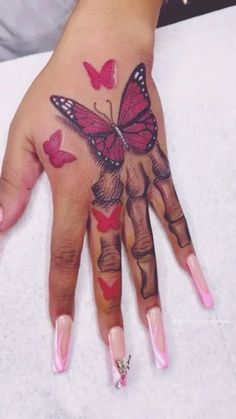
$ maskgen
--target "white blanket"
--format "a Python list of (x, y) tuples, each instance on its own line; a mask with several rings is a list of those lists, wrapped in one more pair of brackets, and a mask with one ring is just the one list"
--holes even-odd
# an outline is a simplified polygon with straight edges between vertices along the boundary
[(44, 51), (48, 51), (53, 49), (64, 26), (66, 20), (77, 0), (0, 0), (0, 61), (38, 52)]

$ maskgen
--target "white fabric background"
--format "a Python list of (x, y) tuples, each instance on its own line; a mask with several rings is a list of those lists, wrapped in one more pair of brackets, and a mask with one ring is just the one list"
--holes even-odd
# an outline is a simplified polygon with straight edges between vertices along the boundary
[(76, 0), (12, 0), (8, 1), (4, 0), (0, 0), (0, 61), (38, 52), (47, 51), (54, 48), (67, 18), (71, 12)]
[[(128, 387), (119, 391), (112, 387), (108, 353), (99, 336), (96, 323), (90, 264), (87, 247), (84, 248), (77, 292), (77, 309), (70, 370), (66, 374), (54, 375), (51, 371), (52, 330), (47, 314), (47, 281), (52, 213), (50, 192), (47, 178), (43, 175), (35, 189), (30, 204), (21, 220), (7, 235), (1, 236), (0, 297), (0, 419), (181, 419), (235, 419), (236, 333), (235, 241), (236, 223), (236, 149), (235, 88), (236, 8), (234, 7), (163, 28), (157, 31), (156, 53), (154, 76), (158, 84), (164, 107), (170, 159), (176, 186), (188, 219), (193, 239), (215, 300), (215, 310), (207, 311), (202, 308), (187, 276), (176, 264), (168, 243), (153, 213), (151, 218), (153, 226), (158, 260), (160, 287), (171, 367), (164, 371), (155, 370), (149, 338), (138, 317), (133, 290), (125, 259), (123, 281), (124, 285), (123, 306), (127, 345), (132, 356)], [(0, 152), (3, 157), (9, 123), (27, 87), (49, 58), (47, 53), (0, 64)]]

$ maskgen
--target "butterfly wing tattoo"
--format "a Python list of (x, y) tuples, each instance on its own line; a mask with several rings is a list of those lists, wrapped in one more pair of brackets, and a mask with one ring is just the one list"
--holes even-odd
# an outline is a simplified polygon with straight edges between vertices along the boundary
[(94, 216), (98, 222), (97, 227), (99, 231), (104, 232), (108, 231), (110, 229), (118, 230), (121, 226), (121, 223), (119, 219), (121, 213), (122, 207), (123, 206), (119, 205), (114, 208), (112, 212), (109, 216), (105, 214), (104, 214), (96, 208), (91, 209)]
[(128, 144), (131, 150), (139, 154), (143, 154), (152, 149), (157, 137), (157, 125), (155, 117), (150, 108), (151, 105), (146, 83), (146, 72), (144, 64), (140, 64), (133, 71), (127, 83), (122, 96), (121, 101), (118, 119), (118, 125)]
[(98, 161), (102, 164), (108, 164), (110, 168), (120, 168), (124, 160), (124, 150), (122, 144), (111, 123), (103, 119), (95, 113), (72, 99), (59, 96), (52, 96), (51, 101), (54, 105), (69, 122), (70, 120), (70, 125), (76, 129), (81, 135), (87, 138)]
[(121, 279), (117, 278), (112, 285), (107, 284), (107, 283), (102, 277), (98, 277), (98, 281), (101, 289), (102, 289), (103, 295), (106, 300), (114, 299), (115, 298), (119, 298), (119, 297), (121, 293), (121, 285), (120, 280)]

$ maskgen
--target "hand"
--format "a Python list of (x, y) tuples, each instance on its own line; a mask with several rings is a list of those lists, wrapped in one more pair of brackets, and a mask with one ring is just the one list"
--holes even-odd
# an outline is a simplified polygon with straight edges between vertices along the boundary
[[(149, 329), (157, 366), (163, 368), (169, 365), (162, 318), (154, 244), (148, 209), (152, 205), (169, 238), (178, 261), (185, 270), (189, 271), (203, 303), (207, 307), (212, 306), (212, 299), (195, 254), (186, 221), (175, 191), (167, 158), (164, 123), (160, 100), (151, 75), (153, 55), (154, 29), (149, 30), (145, 21), (143, 29), (140, 22), (131, 26), (121, 22), (118, 28), (95, 25), (98, 32), (88, 34), (86, 24), (92, 20), (88, 10), (84, 11), (83, 5), (76, 8), (61, 40), (49, 63), (33, 83), (22, 102), (12, 122), (0, 181), (0, 203), (2, 210), (1, 232), (9, 229), (21, 215), (29, 200), (31, 191), (40, 173), (45, 170), (50, 180), (54, 208), (49, 279), (50, 307), (51, 320), (56, 329), (53, 371), (63, 371), (68, 365), (71, 333), (74, 314), (74, 296), (84, 236), (87, 228), (93, 268), (94, 288), (101, 336), (110, 349), (114, 384), (118, 387), (125, 385), (131, 356), (126, 354), (122, 314), (120, 306), (121, 298), (121, 240), (125, 245), (134, 282), (142, 321)], [(137, 35), (141, 29), (143, 34), (142, 40), (138, 39)]]

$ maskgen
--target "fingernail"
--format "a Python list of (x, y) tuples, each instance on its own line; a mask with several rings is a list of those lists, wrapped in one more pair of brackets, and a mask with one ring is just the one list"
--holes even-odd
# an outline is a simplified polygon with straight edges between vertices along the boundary
[(147, 312), (147, 317), (151, 341), (155, 357), (156, 366), (160, 369), (166, 368), (169, 364), (168, 359), (168, 355), (166, 347), (164, 328), (161, 311), (159, 307), (151, 307)]
[(4, 218), (3, 208), (0, 206), (0, 222), (1, 224)]
[(206, 308), (210, 308), (213, 306), (214, 302), (206, 281), (200, 265), (196, 255), (192, 254), (191, 254), (187, 257), (186, 264), (194, 284), (199, 294), (201, 300), (203, 304)]
[(131, 355), (126, 355), (124, 333), (123, 329), (119, 326), (115, 326), (110, 329), (108, 336), (110, 355), (111, 359), (112, 369), (113, 382), (116, 387), (120, 388), (127, 385), (127, 372), (128, 372)]
[(55, 339), (54, 346), (53, 363), (52, 368), (53, 372), (62, 372), (66, 370), (68, 365), (70, 349), (72, 326), (73, 323), (71, 317), (68, 315), (62, 315), (57, 317), (55, 325)]

